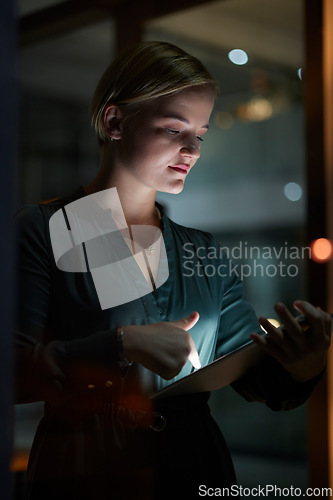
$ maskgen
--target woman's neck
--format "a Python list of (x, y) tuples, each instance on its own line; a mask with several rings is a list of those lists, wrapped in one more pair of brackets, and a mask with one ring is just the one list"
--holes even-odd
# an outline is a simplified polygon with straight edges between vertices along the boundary
[(94, 179), (83, 188), (88, 195), (101, 191), (116, 187), (122, 208), (128, 225), (151, 225), (160, 226), (160, 216), (155, 204), (156, 195), (156, 191), (149, 189), (141, 184), (124, 170), (114, 168), (112, 160), (107, 163), (102, 157), (102, 162), (100, 170)]

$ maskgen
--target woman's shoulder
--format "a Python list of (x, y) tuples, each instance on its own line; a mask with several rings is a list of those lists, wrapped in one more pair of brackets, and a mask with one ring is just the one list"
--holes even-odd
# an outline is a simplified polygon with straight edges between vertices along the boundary
[(53, 213), (75, 200), (81, 197), (85, 196), (84, 190), (80, 187), (73, 192), (71, 194), (59, 197), (28, 204), (23, 205), (15, 214), (15, 218), (18, 222), (23, 221), (25, 224), (42, 222), (45, 218), (47, 219), (51, 217)]
[(38, 203), (33, 203), (24, 205), (15, 213), (14, 218), (14, 223), (17, 231), (26, 233), (43, 227), (44, 223), (44, 219), (43, 214)]
[(49, 225), (49, 221), (53, 214), (69, 203), (85, 195), (84, 190), (80, 188), (68, 195), (48, 200), (23, 205), (14, 215), (14, 224), (16, 237), (20, 240), (28, 241), (44, 241), (48, 239)]
[(70, 193), (65, 195), (47, 200), (41, 201), (38, 204), (38, 205), (47, 207), (52, 208), (50, 207), (55, 207), (64, 206), (78, 199), (86, 196), (86, 194), (82, 186), (81, 186), (76, 189)]

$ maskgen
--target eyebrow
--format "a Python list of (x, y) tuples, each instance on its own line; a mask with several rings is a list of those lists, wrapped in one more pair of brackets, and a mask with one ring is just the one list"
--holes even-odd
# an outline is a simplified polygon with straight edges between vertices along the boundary
[[(187, 124), (191, 123), (188, 120), (180, 115), (176, 114), (173, 113), (173, 114), (164, 115), (162, 118), (175, 119), (185, 123)], [(206, 124), (201, 127), (208, 130), (209, 128), (209, 124)]]

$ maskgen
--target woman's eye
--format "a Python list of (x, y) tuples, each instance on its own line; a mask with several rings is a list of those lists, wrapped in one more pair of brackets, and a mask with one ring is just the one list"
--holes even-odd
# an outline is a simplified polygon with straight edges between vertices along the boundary
[[(175, 129), (167, 128), (166, 131), (168, 134), (173, 135), (180, 134), (180, 131)], [(203, 142), (203, 138), (201, 136), (197, 136), (197, 140), (201, 142)]]

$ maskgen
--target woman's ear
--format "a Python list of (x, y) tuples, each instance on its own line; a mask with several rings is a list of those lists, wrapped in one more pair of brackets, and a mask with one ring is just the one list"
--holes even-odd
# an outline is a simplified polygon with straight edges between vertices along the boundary
[(123, 114), (119, 106), (115, 105), (116, 104), (111, 104), (105, 108), (104, 113), (104, 126), (106, 135), (107, 135), (111, 141), (112, 139), (117, 140), (121, 139), (123, 126)]

